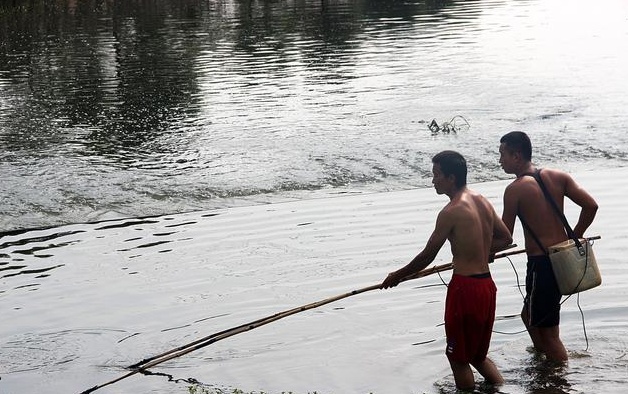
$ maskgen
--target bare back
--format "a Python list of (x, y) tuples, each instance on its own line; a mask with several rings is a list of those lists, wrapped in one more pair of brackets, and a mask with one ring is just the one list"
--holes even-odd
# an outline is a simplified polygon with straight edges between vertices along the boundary
[(488, 264), (495, 224), (497, 217), (493, 207), (488, 200), (479, 194), (468, 189), (457, 195), (443, 210), (443, 214), (448, 215), (454, 224), (448, 238), (453, 256), (454, 272), (465, 276), (489, 272)]
[[(563, 241), (568, 238), (561, 220), (545, 197), (536, 180), (531, 176), (524, 176), (516, 180), (515, 190), (518, 202), (518, 213), (525, 221), (545, 248)], [(563, 210), (566, 180), (562, 173), (545, 170), (541, 172), (543, 181), (554, 200), (562, 211)], [(547, 253), (537, 243), (528, 231), (525, 231), (525, 237), (526, 249), (529, 255), (541, 255)]]
[[(515, 216), (520, 215), (539, 240), (543, 248), (537, 243), (528, 231), (524, 231), (527, 254), (532, 256), (545, 254), (548, 247), (568, 239), (562, 221), (544, 195), (536, 180), (531, 176), (522, 174), (506, 188), (504, 199), (504, 221), (509, 229), (513, 228)], [(597, 204), (593, 198), (573, 180), (570, 175), (560, 170), (544, 169), (541, 173), (541, 177), (546, 187), (561, 211), (563, 211), (565, 197), (567, 197), (582, 208), (580, 216), (573, 231), (580, 237), (592, 221), (597, 210)]]

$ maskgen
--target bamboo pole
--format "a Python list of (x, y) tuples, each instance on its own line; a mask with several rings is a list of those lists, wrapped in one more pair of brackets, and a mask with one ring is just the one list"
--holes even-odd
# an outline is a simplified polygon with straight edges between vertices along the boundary
[[(117, 378), (102, 384), (93, 387), (80, 393), (85, 394), (91, 393), (101, 388), (112, 384), (139, 373), (147, 370), (157, 365), (182, 356), (222, 340), (241, 333), (246, 332), (295, 314), (301, 312), (319, 307), (348, 297), (374, 290), (380, 289), (381, 283), (365, 287), (315, 302), (280, 312), (263, 318), (212, 334), (168, 351), (145, 359), (128, 367), (131, 371)], [(439, 272), (445, 271), (453, 268), (453, 263), (447, 263), (422, 270), (401, 280), (401, 282), (421, 278)], [(518, 254), (524, 253), (526, 249), (520, 249), (512, 251), (497, 253), (494, 258), (496, 259)], [(589, 240), (600, 239), (599, 235), (586, 239)], [(516, 247), (516, 245), (511, 245), (511, 247)]]
[[(141, 372), (149, 369), (157, 365), (182, 356), (227, 338), (262, 326), (294, 314), (319, 307), (348, 297), (377, 289), (380, 289), (380, 283), (355, 290), (319, 301), (294, 308), (281, 312), (232, 328), (210, 335), (166, 352), (143, 360), (128, 367), (131, 371), (117, 378), (103, 384), (95, 386), (80, 393), (87, 394)], [(402, 280), (404, 281), (421, 277), (437, 272), (444, 271), (452, 268), (452, 264), (448, 263), (425, 270)]]

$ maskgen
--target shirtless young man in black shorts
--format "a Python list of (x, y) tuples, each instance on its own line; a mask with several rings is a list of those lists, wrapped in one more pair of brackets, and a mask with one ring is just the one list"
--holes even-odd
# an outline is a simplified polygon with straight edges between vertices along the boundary
[(402, 268), (389, 274), (383, 282), (381, 288), (394, 287), (403, 279), (427, 267), (434, 259), (446, 240), (450, 242), (453, 259), (453, 276), (448, 286), (445, 311), (445, 327), (447, 339), (446, 353), (458, 388), (464, 390), (473, 390), (475, 385), (474, 376), (470, 366), (474, 367), (490, 384), (503, 384), (503, 378), (494, 364), (487, 356), (495, 316), (496, 288), (489, 271), (489, 262), (491, 254), (508, 247), (512, 241), (511, 234), (488, 200), (479, 194), (467, 188), (466, 183), (467, 168), (465, 159), (458, 152), (444, 151), (433, 157), (433, 184), (438, 194), (446, 194), (451, 200), (439, 213), (434, 230), (424, 248), (412, 261)]
[[(566, 361), (568, 356), (559, 334), (560, 293), (547, 252), (547, 248), (568, 239), (565, 229), (561, 220), (545, 197), (536, 180), (530, 175), (538, 169), (531, 163), (531, 143), (529, 138), (524, 132), (514, 131), (504, 135), (500, 141), (500, 163), (504, 171), (517, 177), (505, 190), (504, 201), (503, 221), (512, 234), (517, 215), (524, 224), (525, 247), (528, 258), (526, 281), (526, 296), (521, 316), (536, 349), (545, 354), (548, 359), (556, 361)], [(581, 238), (594, 219), (598, 206), (593, 197), (578, 185), (568, 173), (553, 169), (542, 169), (540, 175), (553, 198), (562, 210), (564, 205), (564, 197), (568, 198), (581, 207), (579, 218), (574, 230), (575, 235)]]

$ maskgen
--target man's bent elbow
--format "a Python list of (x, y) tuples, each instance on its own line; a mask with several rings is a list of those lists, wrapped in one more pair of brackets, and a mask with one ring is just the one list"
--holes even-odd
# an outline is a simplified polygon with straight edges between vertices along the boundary
[(595, 214), (598, 211), (599, 207), (598, 203), (594, 201), (591, 207), (591, 208)]
[(513, 242), (513, 238), (511, 233), (510, 232), (506, 232), (501, 234), (499, 241), (499, 247), (502, 249), (506, 248), (512, 244)]
[(584, 207), (583, 208), (583, 214), (587, 217), (591, 218), (591, 222), (595, 217), (599, 208), (599, 205), (594, 201), (588, 205)]

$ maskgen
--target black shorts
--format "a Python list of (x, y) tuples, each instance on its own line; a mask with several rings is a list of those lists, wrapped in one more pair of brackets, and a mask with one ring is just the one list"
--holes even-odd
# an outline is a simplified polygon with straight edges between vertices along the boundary
[(536, 327), (551, 327), (559, 325), (560, 317), (560, 301), (562, 296), (558, 287), (555, 276), (552, 269), (549, 256), (528, 256), (528, 260), (526, 278), (526, 296), (524, 300), (524, 308), (529, 312), (529, 318), (528, 325)]

